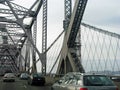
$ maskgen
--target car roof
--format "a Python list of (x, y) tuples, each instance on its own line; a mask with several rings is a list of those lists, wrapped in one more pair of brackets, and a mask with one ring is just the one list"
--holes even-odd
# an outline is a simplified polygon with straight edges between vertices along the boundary
[(107, 76), (105, 74), (101, 74), (91, 73), (86, 73), (74, 72), (70, 72), (65, 75), (79, 75), (83, 76), (90, 75), (94, 75), (97, 76), (95, 75), (102, 76)]
[(9, 76), (10, 75), (15, 76), (14, 73), (7, 73), (3, 76)]
[(7, 74), (13, 74), (14, 76), (14, 73), (4, 73)]

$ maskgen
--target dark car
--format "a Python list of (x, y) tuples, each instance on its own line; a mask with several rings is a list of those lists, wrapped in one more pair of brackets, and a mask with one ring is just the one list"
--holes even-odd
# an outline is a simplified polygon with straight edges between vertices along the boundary
[(29, 76), (28, 80), (28, 84), (33, 85), (43, 85), (44, 87), (45, 82), (45, 78), (42, 74), (38, 73), (36, 73), (32, 74), (31, 76)]
[(115, 76), (111, 77), (111, 81), (112, 80), (116, 82), (120, 82), (120, 77), (118, 76)]

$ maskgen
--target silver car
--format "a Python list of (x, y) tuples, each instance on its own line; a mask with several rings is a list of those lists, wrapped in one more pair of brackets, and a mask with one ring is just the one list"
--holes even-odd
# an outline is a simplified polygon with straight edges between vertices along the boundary
[(3, 77), (3, 82), (14, 82), (15, 80), (15, 75), (12, 73), (6, 73)]
[(58, 81), (52, 85), (51, 90), (118, 90), (117, 86), (113, 83), (111, 79), (105, 75), (101, 75), (89, 74), (84, 74), (77, 72), (72, 72), (67, 74)]

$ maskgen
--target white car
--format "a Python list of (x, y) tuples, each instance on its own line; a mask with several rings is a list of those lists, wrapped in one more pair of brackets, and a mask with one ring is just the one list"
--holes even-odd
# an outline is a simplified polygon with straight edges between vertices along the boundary
[(15, 82), (15, 77), (14, 73), (6, 73), (3, 77), (3, 82)]
[(61, 78), (58, 82), (54, 83), (52, 87), (51, 86), (51, 90), (118, 90), (118, 87), (114, 84), (110, 78), (105, 75), (101, 75), (89, 74), (84, 74), (77, 72), (72, 72), (65, 75), (65, 76)]

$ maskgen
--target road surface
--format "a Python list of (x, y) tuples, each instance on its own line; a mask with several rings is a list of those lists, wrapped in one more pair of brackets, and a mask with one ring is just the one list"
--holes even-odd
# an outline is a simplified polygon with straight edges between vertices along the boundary
[(27, 81), (23, 80), (16, 79), (16, 81), (14, 82), (3, 82), (1, 78), (0, 81), (0, 90), (50, 90), (50, 86), (32, 86), (27, 84)]

